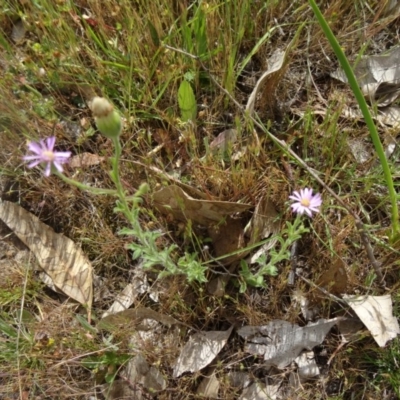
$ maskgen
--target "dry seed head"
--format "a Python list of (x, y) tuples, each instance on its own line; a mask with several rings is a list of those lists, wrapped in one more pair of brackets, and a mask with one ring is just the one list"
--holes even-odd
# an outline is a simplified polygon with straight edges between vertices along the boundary
[(112, 112), (114, 108), (113, 105), (104, 98), (100, 97), (94, 97), (91, 102), (90, 107), (92, 111), (94, 116), (99, 118), (108, 116)]
[(98, 130), (105, 136), (109, 138), (114, 138), (118, 137), (121, 133), (122, 129), (122, 122), (120, 114), (115, 110), (113, 106), (109, 101), (104, 98), (98, 97), (94, 97), (91, 102), (90, 107), (93, 113)]

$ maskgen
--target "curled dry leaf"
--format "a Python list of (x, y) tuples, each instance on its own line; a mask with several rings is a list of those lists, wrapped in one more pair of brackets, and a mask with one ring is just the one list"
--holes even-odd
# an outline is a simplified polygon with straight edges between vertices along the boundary
[[(127, 365), (125, 371), (121, 372), (128, 380), (133, 386), (137, 386), (138, 384), (150, 393), (155, 393), (162, 390), (166, 389), (166, 381), (165, 379), (157, 368), (153, 366), (150, 366), (141, 353), (139, 355), (130, 360)], [(142, 388), (140, 391), (142, 392)]]
[(380, 347), (384, 347), (389, 340), (396, 338), (400, 331), (399, 323), (393, 315), (392, 301), (390, 295), (376, 296), (349, 296), (347, 295), (343, 297), (371, 333), (373, 337)]
[(183, 348), (176, 362), (173, 373), (173, 377), (177, 378), (185, 372), (196, 372), (207, 366), (209, 364), (214, 360), (225, 345), (232, 331), (233, 326), (226, 331), (217, 331), (199, 332), (191, 336), (189, 340)]
[(61, 234), (57, 234), (48, 226), (43, 223), (35, 216), (16, 204), (4, 200), (0, 205), (0, 217), (27, 247), (28, 246), (37, 259), (39, 264), (44, 271), (51, 279), (56, 287), (68, 296), (91, 309), (93, 293), (93, 288), (92, 284), (93, 276), (92, 266), (82, 251), (73, 241)]
[(271, 106), (271, 98), (274, 96), (276, 88), (280, 81), (286, 70), (286, 53), (278, 49), (274, 52), (269, 60), (269, 67), (267, 71), (263, 73), (263, 74), (257, 82), (255, 87), (249, 97), (246, 107), (246, 111), (248, 111), (250, 115), (253, 113), (257, 96), (263, 88), (263, 92), (267, 98), (265, 102)]
[(267, 71), (263, 74), (257, 82), (255, 87), (248, 100), (246, 107), (246, 112), (247, 110), (251, 116), (253, 113), (258, 94), (262, 91), (262, 100), (260, 106), (262, 108), (267, 106), (271, 108), (276, 103), (276, 90), (287, 69), (289, 61), (289, 54), (296, 44), (302, 29), (299, 29), (296, 34), (287, 47), (285, 51), (278, 49), (274, 52), (268, 61), (269, 67)]
[(161, 212), (173, 215), (175, 219), (186, 222), (188, 220), (206, 226), (220, 222), (228, 215), (245, 211), (251, 208), (251, 205), (236, 203), (232, 202), (218, 201), (198, 200), (191, 197), (187, 194), (179, 187), (175, 185), (170, 185), (154, 193), (153, 198), (156, 208)]
[[(395, 126), (395, 127), (400, 125), (400, 107), (395, 105), (385, 107), (377, 109), (377, 113), (372, 112), (372, 118), (377, 121), (384, 126)], [(361, 110), (358, 108), (351, 108), (346, 104), (342, 104), (341, 106), (342, 114), (341, 112), (342, 117), (358, 121), (362, 120), (363, 116)], [(316, 115), (320, 115), (324, 116), (328, 114), (326, 110), (317, 110), (313, 112)], [(296, 113), (303, 116), (306, 114), (302, 111)]]

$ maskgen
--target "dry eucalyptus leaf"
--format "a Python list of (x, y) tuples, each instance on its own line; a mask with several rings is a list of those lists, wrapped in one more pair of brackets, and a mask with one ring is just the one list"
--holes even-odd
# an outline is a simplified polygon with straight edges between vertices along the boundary
[(384, 347), (389, 340), (396, 338), (400, 331), (399, 323), (393, 315), (393, 310), (391, 296), (389, 295), (377, 296), (351, 296), (345, 295), (343, 297), (371, 333), (373, 337), (380, 347)]
[[(368, 98), (371, 102), (375, 102), (380, 107), (388, 106), (396, 100), (400, 94), (400, 66), (398, 62), (400, 55), (400, 47), (395, 47), (382, 54), (363, 57), (353, 69), (361, 90), (366, 98)], [(343, 70), (339, 69), (331, 74), (331, 76), (345, 83), (348, 83), (347, 78)]]
[[(385, 107), (380, 107), (377, 114), (373, 112), (372, 114), (372, 118), (377, 121), (384, 126), (396, 126), (400, 125), (400, 107), (396, 105), (393, 105)], [(363, 114), (359, 108), (352, 108), (344, 104), (341, 106), (342, 114), (341, 112), (342, 117), (357, 121), (363, 120)], [(326, 116), (328, 111), (325, 110), (317, 110), (313, 112), (315, 115), (319, 115)], [(300, 111), (299, 113), (297, 110), (297, 114), (303, 116), (306, 114)]]
[(212, 373), (204, 377), (199, 385), (197, 389), (197, 394), (204, 397), (211, 399), (219, 399), (218, 393), (220, 387), (220, 383), (216, 376), (214, 372), (212, 372)]
[(251, 205), (230, 202), (220, 201), (197, 200), (188, 195), (178, 186), (174, 185), (170, 185), (154, 193), (153, 198), (156, 208), (161, 212), (173, 215), (175, 219), (186, 222), (187, 220), (191, 220), (196, 223), (207, 226), (216, 222), (220, 222), (228, 215), (245, 211), (251, 208)]
[(264, 356), (264, 364), (267, 366), (274, 366), (280, 369), (286, 368), (305, 348), (310, 350), (314, 347), (322, 343), (326, 335), (329, 331), (337, 322), (338, 318), (328, 320), (322, 319), (314, 323), (310, 323), (303, 327), (281, 320), (274, 320), (264, 326), (244, 326), (238, 330), (238, 334), (246, 340), (245, 351), (257, 355)]
[[(141, 265), (135, 266), (135, 268), (131, 282), (126, 286), (122, 292), (117, 295), (114, 302), (107, 311), (103, 313), (102, 318), (104, 318), (111, 314), (115, 314), (124, 310), (128, 309), (134, 302), (137, 297), (141, 294), (147, 293), (150, 289), (150, 287), (147, 280), (147, 276), (141, 267)], [(155, 302), (156, 300), (156, 294), (151, 292), (150, 291), (150, 295)]]
[(90, 153), (86, 152), (79, 154), (72, 157), (69, 163), (69, 166), (73, 168), (79, 168), (91, 166), (100, 164), (105, 158), (105, 157)]
[(376, 116), (376, 120), (380, 123), (384, 125), (387, 125), (396, 127), (400, 125), (400, 107), (396, 105), (392, 105), (384, 108), (380, 108), (378, 111), (378, 115)]
[(73, 241), (61, 234), (57, 234), (48, 226), (43, 223), (35, 216), (16, 204), (4, 200), (0, 205), (0, 217), (27, 247), (28, 246), (37, 259), (41, 267), (44, 271), (52, 280), (55, 286), (68, 296), (91, 309), (93, 293), (93, 285), (92, 287), (93, 274), (92, 267), (83, 252)]
[(232, 331), (233, 326), (226, 331), (217, 331), (199, 332), (191, 336), (189, 340), (183, 348), (176, 362), (173, 373), (173, 378), (177, 378), (185, 372), (196, 372), (207, 366), (209, 364), (214, 360), (225, 345)]

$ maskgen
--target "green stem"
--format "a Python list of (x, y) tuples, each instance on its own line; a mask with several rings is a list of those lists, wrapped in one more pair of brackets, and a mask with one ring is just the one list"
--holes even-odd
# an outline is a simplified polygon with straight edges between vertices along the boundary
[(73, 186), (75, 186), (82, 190), (85, 190), (97, 195), (103, 195), (108, 194), (106, 195), (118, 196), (118, 192), (116, 190), (112, 189), (107, 189), (97, 188), (87, 185), (83, 184), (80, 182), (73, 179), (67, 178), (66, 176), (54, 169), (54, 173), (65, 182)]
[(122, 153), (122, 149), (120, 141), (119, 137), (113, 137), (112, 140), (115, 149), (114, 153), (114, 157), (112, 160), (112, 166), (111, 177), (115, 185), (120, 204), (120, 209), (131, 224), (135, 227), (135, 220), (132, 214), (127, 201), (125, 192), (120, 178), (119, 167), (119, 161)]
[[(136, 232), (137, 237), (141, 243), (145, 246), (150, 247), (155, 251), (157, 250), (155, 244), (148, 240), (141, 227), (136, 217), (136, 215), (130, 208), (128, 204), (127, 197), (120, 178), (119, 163), (122, 153), (122, 149), (120, 141), (119, 137), (113, 137), (112, 140), (115, 149), (114, 153), (114, 157), (112, 160), (112, 165), (111, 178), (114, 182), (119, 200), (118, 208), (122, 212)], [(144, 190), (143, 188), (139, 188), (134, 197), (133, 202), (133, 207), (136, 207), (135, 199), (141, 196)]]
[(397, 203), (397, 195), (394, 186), (392, 176), (388, 162), (374, 122), (365, 99), (360, 89), (357, 81), (349, 62), (346, 57), (323, 15), (314, 0), (309, 0), (310, 5), (313, 10), (318, 22), (330, 43), (347, 77), (349, 83), (363, 114), (365, 122), (369, 130), (372, 141), (381, 163), (389, 193), (392, 207), (392, 227), (391, 240), (394, 241), (400, 236), (399, 215)]

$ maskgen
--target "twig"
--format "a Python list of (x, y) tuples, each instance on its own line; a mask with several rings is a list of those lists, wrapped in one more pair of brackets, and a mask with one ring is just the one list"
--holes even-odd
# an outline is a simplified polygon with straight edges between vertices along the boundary
[(311, 286), (317, 289), (332, 300), (339, 303), (344, 304), (347, 306), (348, 306), (348, 302), (347, 301), (336, 296), (330, 293), (325, 289), (315, 284), (315, 283), (304, 277), (301, 274), (297, 273), (296, 274), (297, 276)]
[(227, 95), (240, 111), (252, 121), (254, 125), (261, 129), (267, 136), (283, 150), (288, 153), (291, 157), (297, 161), (299, 165), (305, 169), (326, 191), (330, 193), (343, 208), (354, 218), (363, 244), (366, 250), (369, 259), (378, 277), (382, 281), (380, 282), (384, 287), (383, 276), (380, 263), (375, 258), (368, 236), (366, 228), (358, 216), (318, 175), (312, 168), (289, 147), (285, 141), (279, 139), (271, 133), (259, 122), (251, 115), (245, 111), (244, 107), (224, 88), (220, 84), (204, 64), (199, 57), (180, 49), (164, 44), (163, 46), (170, 50), (184, 55), (195, 60), (199, 63), (203, 70), (207, 72), (213, 82), (223, 93)]
[(293, 242), (290, 252), (291, 270), (289, 273), (288, 282), (288, 286), (293, 286), (295, 283), (295, 279), (297, 264), (297, 259), (298, 245), (299, 241), (297, 240)]

